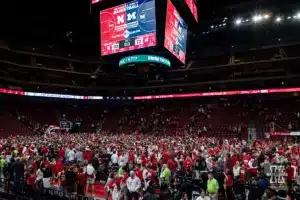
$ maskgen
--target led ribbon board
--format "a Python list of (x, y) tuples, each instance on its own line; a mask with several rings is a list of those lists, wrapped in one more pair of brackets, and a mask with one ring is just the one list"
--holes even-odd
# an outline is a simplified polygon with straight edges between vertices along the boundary
[(163, 57), (154, 55), (137, 55), (133, 56), (129, 56), (124, 58), (119, 61), (119, 67), (124, 67), (130, 64), (143, 63), (157, 63), (165, 66), (169, 68), (171, 67), (171, 62), (167, 59)]

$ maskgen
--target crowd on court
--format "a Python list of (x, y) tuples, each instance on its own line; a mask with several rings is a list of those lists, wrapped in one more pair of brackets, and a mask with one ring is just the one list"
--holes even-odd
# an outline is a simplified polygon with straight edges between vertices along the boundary
[(196, 197), (200, 200), (207, 199), (246, 199), (273, 199), (274, 193), (269, 190), (271, 173), (269, 165), (284, 165), (284, 179), (287, 184), (288, 192), (292, 195), (298, 195), (297, 182), (298, 167), (300, 163), (300, 145), (291, 139), (278, 141), (265, 140), (247, 141), (236, 138), (224, 138), (204, 137), (198, 134), (164, 135), (147, 135), (138, 133), (126, 134), (110, 134), (102, 132), (101, 133), (59, 134), (36, 136), (15, 136), (0, 140), (0, 147), (1, 157), (0, 162), (1, 178), (5, 178), (14, 183), (15, 188), (26, 185), (26, 189), (31, 192), (44, 188), (51, 188), (67, 191), (71, 193), (75, 192), (80, 195), (93, 196), (97, 195), (97, 189), (94, 185), (99, 184), (101, 180), (105, 180), (106, 199), (138, 199), (142, 197), (146, 199), (192, 199)]

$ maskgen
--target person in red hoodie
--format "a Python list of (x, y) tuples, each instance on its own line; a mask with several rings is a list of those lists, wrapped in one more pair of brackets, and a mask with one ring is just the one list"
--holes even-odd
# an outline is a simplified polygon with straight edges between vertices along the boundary
[(141, 180), (143, 180), (143, 170), (141, 169), (141, 165), (139, 164), (137, 164), (135, 170), (136, 176)]
[(234, 153), (231, 157), (231, 162), (232, 166), (235, 166), (237, 161), (237, 158), (235, 154)]
[(288, 191), (290, 195), (292, 191), (292, 190), (295, 177), (294, 176), (294, 169), (295, 171), (294, 167), (292, 167), (291, 163), (288, 163), (288, 167), (286, 169), (287, 179)]
[(169, 155), (170, 157), (169, 151), (165, 150), (162, 154), (162, 158), (167, 162), (169, 158)]
[(151, 165), (148, 165), (147, 168), (147, 177), (150, 178), (150, 185), (152, 185), (156, 184), (157, 176), (155, 170), (153, 170)]
[(84, 159), (88, 161), (91, 161), (93, 158), (93, 154), (90, 148), (88, 147), (87, 147), (84, 155)]
[(240, 173), (240, 178), (241, 182), (244, 182), (245, 181), (245, 177), (246, 171), (248, 167), (246, 166), (245, 166), (244, 162), (241, 166)]
[(234, 200), (233, 193), (233, 174), (230, 170), (226, 169), (226, 173), (224, 173), (225, 177), (226, 193), (227, 200)]
[(170, 157), (167, 162), (168, 168), (172, 171), (170, 172), (175, 173), (177, 168), (177, 163), (174, 158), (175, 157), (171, 156)]
[(64, 168), (63, 163), (63, 162), (61, 158), (59, 158), (56, 162), (55, 166), (55, 170), (56, 174), (62, 171), (63, 171), (63, 166)]
[(82, 195), (82, 196), (84, 195), (84, 191), (86, 180), (86, 176), (83, 172), (83, 169), (81, 168), (79, 168), (78, 171), (76, 178), (77, 182), (77, 193), (78, 195)]
[(62, 159), (64, 159), (65, 155), (65, 150), (62, 146), (58, 151), (58, 157)]
[(26, 177), (26, 182), (27, 186), (26, 184), (27, 189), (26, 189), (28, 193), (26, 194), (33, 194), (33, 189), (34, 189), (33, 187), (35, 183), (36, 178), (35, 175), (34, 171), (31, 167), (28, 171), (28, 173)]

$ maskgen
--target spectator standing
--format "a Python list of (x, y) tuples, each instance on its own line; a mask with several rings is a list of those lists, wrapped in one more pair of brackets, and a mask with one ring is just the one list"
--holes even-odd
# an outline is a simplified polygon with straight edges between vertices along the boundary
[(291, 163), (288, 163), (288, 167), (286, 169), (287, 177), (288, 193), (291, 194), (293, 188), (294, 176), (294, 170), (296, 170), (292, 167)]
[(3, 154), (0, 158), (0, 183), (4, 182), (4, 170), (6, 163), (6, 159), (5, 161), (4, 156)]
[(127, 181), (127, 185), (126, 183), (128, 190), (128, 199), (131, 200), (133, 196), (134, 200), (138, 200), (139, 196), (138, 192), (141, 186), (141, 182), (139, 178), (136, 175), (134, 171), (131, 171), (130, 173), (130, 177), (128, 177)]
[(163, 164), (160, 176), (161, 180), (161, 186), (164, 182), (164, 184), (169, 185), (170, 185), (171, 172), (170, 169), (169, 169), (167, 164)]
[(24, 179), (24, 168), (25, 166), (23, 162), (22, 163), (19, 157), (17, 157), (15, 163), (12, 164), (12, 170), (13, 178), (13, 182), (17, 185), (21, 184), (21, 183)]
[(213, 176), (212, 173), (209, 173), (208, 176), (207, 187), (207, 191), (211, 200), (217, 200), (218, 198), (218, 193), (219, 185), (217, 181)]
[(80, 163), (81, 162), (83, 162), (83, 152), (79, 149), (77, 150), (76, 151), (75, 156), (75, 160)]
[(72, 165), (65, 173), (65, 186), (68, 192), (74, 192), (76, 180), (76, 172), (75, 174), (74, 169)]
[(75, 162), (75, 150), (73, 149), (71, 150), (70, 150), (67, 157), (68, 157), (68, 162), (73, 163)]
[(52, 176), (52, 172), (49, 165), (44, 165), (42, 169), (43, 175), (42, 182), (43, 180), (43, 187), (46, 188), (50, 188), (50, 180)]
[(86, 147), (86, 150), (84, 155), (84, 159), (88, 161), (91, 161), (93, 158), (93, 154), (90, 148), (88, 147)]
[(89, 161), (88, 165), (86, 167), (84, 172), (86, 175), (87, 180), (86, 181), (86, 195), (88, 194), (88, 190), (90, 185), (92, 186), (92, 196), (95, 196), (94, 189), (95, 180), (96, 172), (93, 166), (91, 161)]
[(83, 169), (81, 168), (79, 168), (76, 178), (77, 180), (77, 194), (80, 195), (84, 195), (84, 187), (86, 182), (85, 178), (86, 179), (84, 172), (83, 174)]
[(225, 182), (226, 188), (226, 194), (227, 200), (231, 200), (235, 199), (233, 197), (232, 187), (233, 189), (233, 175), (231, 171), (227, 170), (226, 169), (227, 173), (224, 173), (225, 177), (226, 184)]
[(237, 177), (240, 176), (240, 172), (241, 168), (239, 162), (237, 161), (233, 168), (233, 175), (235, 179)]

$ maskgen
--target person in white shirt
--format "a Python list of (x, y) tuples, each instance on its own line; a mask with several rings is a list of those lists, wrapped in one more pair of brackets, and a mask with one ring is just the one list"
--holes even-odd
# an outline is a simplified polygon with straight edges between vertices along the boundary
[(136, 175), (134, 171), (130, 171), (130, 178), (129, 176), (126, 183), (128, 190), (128, 199), (132, 199), (133, 196), (134, 200), (138, 200), (139, 199), (139, 195), (138, 190), (139, 190), (141, 186), (141, 182), (139, 178)]
[(86, 179), (86, 196), (88, 193), (88, 189), (90, 184), (92, 187), (92, 195), (95, 196), (94, 189), (94, 185), (96, 176), (96, 172), (93, 166), (92, 167), (92, 163), (90, 160), (88, 164), (84, 169), (84, 173), (86, 174), (87, 181)]
[(200, 196), (195, 200), (211, 200), (211, 198), (207, 196), (206, 195), (204, 190), (202, 190), (200, 194)]
[(74, 162), (75, 160), (75, 152), (72, 148), (72, 150), (70, 150), (67, 156), (68, 157), (68, 161), (70, 162)]
[(83, 160), (83, 153), (80, 149), (76, 151), (75, 156), (77, 162), (83, 162), (84, 158)]
[(114, 151), (112, 156), (111, 157), (111, 161), (112, 165), (115, 165), (113, 166), (118, 165), (118, 156), (116, 151)]
[(239, 163), (238, 160), (233, 168), (233, 173), (235, 179), (237, 177), (240, 176), (240, 170), (241, 168)]
[(122, 166), (123, 167), (124, 165), (125, 167), (128, 161), (128, 153), (123, 153), (120, 157), (118, 161), (119, 166)]

